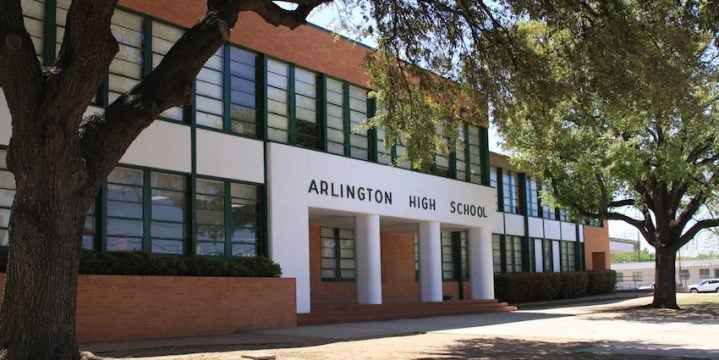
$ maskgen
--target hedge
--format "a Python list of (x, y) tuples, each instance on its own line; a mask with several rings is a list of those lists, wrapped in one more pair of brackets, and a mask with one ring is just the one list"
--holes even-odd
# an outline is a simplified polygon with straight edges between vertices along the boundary
[[(156, 255), (140, 252), (82, 252), (80, 260), (79, 274), (112, 275), (144, 275), (177, 276), (205, 276), (228, 277), (278, 277), (282, 274), (279, 265), (266, 258), (261, 257), (241, 258), (222, 258)], [(0, 268), (4, 273), (7, 263), (7, 252), (0, 252)]]
[(495, 274), (495, 297), (501, 301), (512, 303), (520, 303), (525, 302), (575, 298), (584, 296), (612, 292), (615, 286), (616, 275), (615, 271), (591, 271), (587, 272), (558, 272), (536, 273), (515, 273)]

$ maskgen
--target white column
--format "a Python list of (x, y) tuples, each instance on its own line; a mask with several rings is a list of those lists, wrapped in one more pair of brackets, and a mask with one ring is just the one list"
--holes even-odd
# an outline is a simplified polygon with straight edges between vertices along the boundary
[(471, 292), (471, 298), (476, 300), (483, 299), (494, 299), (494, 277), (492, 251), (492, 235), (491, 228), (470, 228), (468, 232), (468, 241), (469, 261)]
[(421, 302), (437, 302), (442, 301), (443, 291), (442, 292), (441, 243), (441, 236), (440, 223), (436, 222), (424, 222), (419, 224), (418, 244), (419, 246), (419, 270), (421, 297)]
[(355, 219), (356, 266), (357, 296), (357, 302), (360, 304), (382, 304), (381, 266), (380, 227), (379, 215), (357, 215)]

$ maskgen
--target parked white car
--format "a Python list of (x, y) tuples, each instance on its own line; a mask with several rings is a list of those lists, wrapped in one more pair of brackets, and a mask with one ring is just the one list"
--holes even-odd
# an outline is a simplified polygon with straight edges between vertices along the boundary
[(701, 281), (697, 284), (688, 285), (689, 290), (691, 293), (708, 292), (719, 292), (719, 279), (706, 279)]

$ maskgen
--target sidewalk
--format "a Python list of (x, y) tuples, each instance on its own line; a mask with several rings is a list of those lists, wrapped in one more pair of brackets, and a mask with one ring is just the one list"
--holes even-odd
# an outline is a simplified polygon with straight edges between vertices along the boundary
[[(515, 348), (511, 343), (523, 343), (525, 348), (516, 347), (516, 351), (546, 351), (548, 358), (575, 358), (580, 352), (616, 354), (619, 358), (679, 356), (719, 358), (719, 346), (716, 342), (716, 335), (719, 331), (719, 318), (688, 317), (681, 319), (672, 318), (670, 313), (647, 316), (633, 312), (623, 312), (623, 308), (647, 304), (650, 298), (635, 298), (618, 301), (605, 297), (596, 297), (593, 303), (576, 306), (556, 306), (506, 313), (452, 316), (332, 325), (325, 325), (255, 331), (221, 336), (95, 344), (89, 344), (81, 347), (102, 356), (124, 357), (196, 354), (182, 359), (234, 359), (253, 350), (276, 354), (283, 359), (337, 359), (373, 358), (369, 353), (390, 354), (395, 358), (418, 358), (441, 351), (472, 358), (480, 348), (483, 356), (511, 357), (527, 354), (501, 353)], [(465, 348), (458, 348), (456, 344), (464, 344)]]

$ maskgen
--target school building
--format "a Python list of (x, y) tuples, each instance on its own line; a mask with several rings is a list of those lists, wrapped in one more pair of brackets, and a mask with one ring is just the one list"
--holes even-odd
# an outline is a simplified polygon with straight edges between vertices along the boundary
[[(434, 165), (427, 171), (414, 170), (402, 157), (406, 149), (400, 142), (386, 149), (382, 129), (366, 129), (360, 126), (375, 113), (362, 61), (369, 48), (309, 24), (292, 30), (271, 26), (252, 13), (242, 13), (230, 41), (219, 49), (197, 77), (192, 106), (169, 109), (137, 138), (110, 176), (88, 216), (82, 246), (93, 251), (141, 251), (154, 254), (223, 257), (266, 256), (280, 264), (286, 283), (293, 314), (310, 314), (324, 306), (433, 303), (451, 299), (486, 301), (494, 299), (493, 275), (499, 272), (576, 271), (607, 268), (609, 257), (607, 224), (572, 221), (568, 212), (543, 205), (538, 196), (542, 186), (532, 176), (515, 169), (503, 155), (490, 153), (488, 129), (464, 123), (455, 149), (448, 154), (436, 153)], [(88, 113), (100, 110), (147, 75), (179, 37), (204, 14), (203, 2), (122, 0), (112, 20), (112, 30), (121, 47)], [(26, 24), (41, 59), (51, 64), (61, 41), (69, 0), (23, 0)], [(15, 183), (4, 162), (11, 134), (10, 119), (4, 97), (0, 101), (0, 238), (7, 246), (7, 228)], [(288, 323), (258, 323), (244, 328), (276, 326)]]

